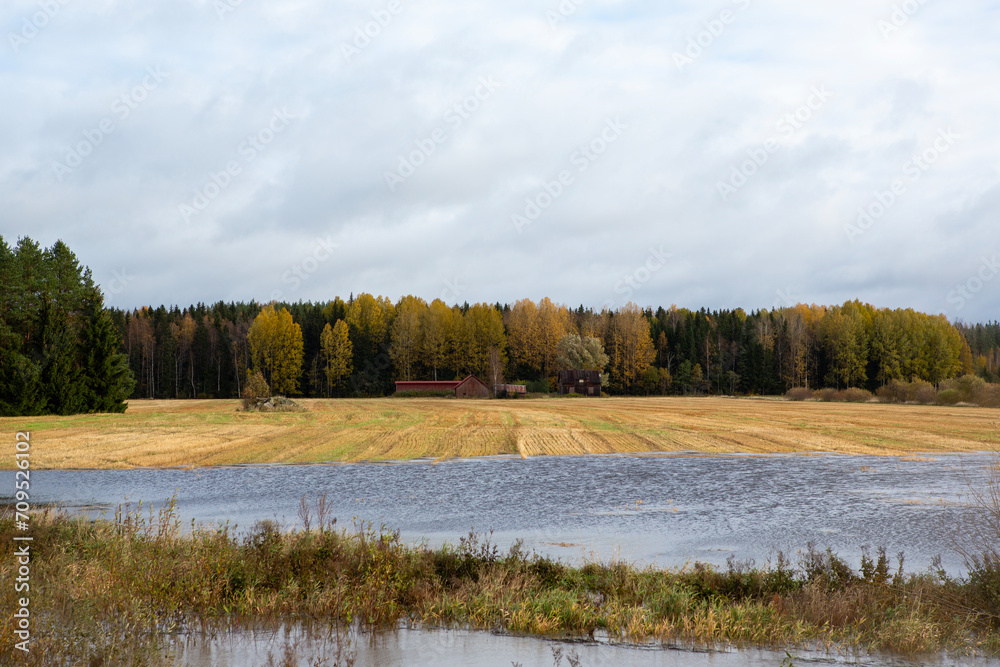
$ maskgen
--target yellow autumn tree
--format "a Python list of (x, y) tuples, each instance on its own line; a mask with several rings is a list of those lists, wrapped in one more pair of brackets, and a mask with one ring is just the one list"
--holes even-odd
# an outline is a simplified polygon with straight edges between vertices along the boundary
[(263, 374), (273, 392), (281, 394), (291, 394), (298, 391), (298, 381), (303, 361), (303, 340), (301, 328), (293, 319), (289, 311), (283, 308), (279, 314), (272, 305), (264, 307), (251, 326), (248, 335), (248, 340), (253, 366)]
[(420, 346), (420, 355), (426, 367), (433, 370), (433, 379), (438, 381), (438, 372), (447, 365), (452, 356), (455, 339), (455, 315), (452, 309), (440, 299), (435, 299), (426, 310), (421, 313), (422, 340)]
[(398, 376), (404, 380), (412, 380), (411, 376), (419, 355), (422, 335), (421, 322), (421, 315), (427, 308), (426, 302), (422, 299), (412, 296), (403, 296), (395, 308), (395, 318), (390, 328), (390, 341), (389, 354), (396, 368)]
[(606, 350), (610, 346), (609, 352), (611, 380), (627, 394), (634, 385), (640, 384), (643, 376), (655, 357), (655, 351), (650, 332), (650, 325), (641, 309), (634, 303), (630, 302), (607, 319), (608, 327)]
[(547, 377), (555, 374), (560, 353), (559, 343), (565, 335), (570, 332), (571, 318), (569, 311), (565, 306), (556, 305), (546, 296), (538, 303), (538, 325), (537, 329), (539, 338), (540, 363), (542, 374)]
[(327, 391), (328, 395), (332, 394), (334, 385), (339, 386), (342, 380), (353, 371), (353, 348), (349, 335), (349, 326), (342, 320), (338, 320), (333, 327), (327, 322), (321, 335), (321, 358), (327, 383)]
[(379, 353), (380, 348), (385, 341), (394, 312), (393, 303), (386, 297), (375, 297), (368, 293), (361, 293), (348, 305), (346, 321), (350, 328), (352, 340), (361, 353), (368, 355), (374, 355)]
[(490, 376), (490, 351), (495, 350), (498, 355), (501, 366), (506, 364), (507, 358), (506, 354), (507, 344), (502, 317), (491, 304), (479, 303), (470, 307), (462, 319), (460, 343), (456, 357), (461, 372), (472, 373), (485, 380)]
[(535, 304), (529, 299), (518, 300), (503, 317), (508, 335), (508, 349), (512, 372), (517, 375), (524, 371), (533, 373), (541, 370), (541, 354), (538, 315), (538, 311)]

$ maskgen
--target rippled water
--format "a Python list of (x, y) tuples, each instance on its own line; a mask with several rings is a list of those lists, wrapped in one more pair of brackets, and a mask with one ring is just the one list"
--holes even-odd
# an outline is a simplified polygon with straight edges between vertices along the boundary
[(937, 554), (950, 572), (958, 572), (961, 562), (951, 550), (948, 527), (967, 510), (960, 503), (970, 484), (983, 484), (990, 460), (986, 455), (945, 455), (923, 460), (837, 456), (722, 456), (649, 455), (588, 457), (486, 458), (428, 463), (226, 467), (188, 470), (34, 471), (32, 478), (32, 500), (58, 502), (77, 509), (95, 505), (110, 508), (126, 500), (159, 503), (174, 495), (184, 522), (235, 523), (246, 529), (259, 519), (277, 519), (287, 526), (297, 525), (299, 498), (315, 499), (324, 492), (339, 526), (350, 526), (354, 517), (399, 529), (404, 539), (436, 545), (475, 531), (494, 530), (493, 539), (504, 548), (519, 537), (537, 551), (569, 560), (618, 557), (637, 562), (676, 566), (693, 560), (721, 564), (731, 555), (761, 563), (774, 557), (778, 548), (793, 555), (809, 543), (831, 548), (857, 566), (863, 546), (885, 546), (890, 554), (905, 551), (907, 572), (926, 568)]

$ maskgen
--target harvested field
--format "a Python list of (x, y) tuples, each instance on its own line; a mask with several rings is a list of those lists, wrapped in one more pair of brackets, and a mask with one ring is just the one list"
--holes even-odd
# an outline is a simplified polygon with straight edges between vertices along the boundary
[[(300, 401), (309, 411), (297, 413), (242, 413), (234, 400), (132, 401), (126, 414), (0, 419), (0, 430), (9, 433), (31, 430), (32, 468), (122, 468), (342, 461), (435, 459), (509, 454), (527, 456), (691, 451), (705, 454), (758, 453), (834, 453), (893, 456), (991, 450), (999, 439), (996, 411), (976, 408), (905, 405), (788, 402), (781, 399), (657, 398), (549, 399), (501, 401), (463, 401), (451, 399), (352, 399)], [(1, 465), (12, 468), (11, 456)]]

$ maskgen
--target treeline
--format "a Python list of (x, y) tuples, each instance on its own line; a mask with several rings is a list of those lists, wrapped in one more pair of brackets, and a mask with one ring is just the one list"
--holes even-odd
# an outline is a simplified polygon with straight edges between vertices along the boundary
[(968, 342), (973, 359), (974, 373), (988, 382), (995, 383), (1000, 383), (1000, 323), (995, 321), (991, 323), (969, 325), (962, 323), (955, 324), (958, 330)]
[(642, 309), (631, 303), (614, 311), (567, 307), (549, 300), (454, 305), (407, 296), (397, 301), (367, 293), (322, 303), (223, 303), (177, 308), (106, 309), (89, 272), (61, 241), (46, 249), (25, 237), (12, 249), (0, 237), (0, 415), (123, 411), (125, 398), (240, 397), (252, 372), (260, 372), (274, 391), (297, 396), (378, 396), (390, 394), (399, 379), (455, 379), (473, 372), (489, 384), (522, 382), (538, 393), (553, 390), (558, 370), (583, 367), (605, 371), (605, 389), (612, 394), (781, 394), (793, 388), (860, 388), (874, 392), (895, 382), (927, 382), (940, 389), (944, 380), (974, 374), (989, 382), (1000, 382), (1000, 325), (996, 323), (967, 325), (905, 309), (878, 309), (855, 300), (833, 307), (811, 305), (750, 312), (735, 310)]
[(472, 372), (491, 384), (502, 381), (528, 384), (531, 391), (549, 391), (560, 368), (567, 366), (567, 346), (597, 344), (607, 390), (614, 394), (781, 394), (794, 387), (859, 387), (874, 392), (895, 380), (937, 383), (971, 373), (995, 382), (1000, 360), (1000, 325), (952, 326), (945, 317), (922, 314), (909, 309), (888, 310), (853, 301), (837, 306), (800, 306), (747, 313), (742, 310), (639, 309), (634, 303), (613, 311), (565, 307), (549, 300), (454, 305), (407, 296), (394, 303), (386, 297), (365, 294), (323, 303), (221, 303), (169, 309), (163, 307), (111, 312), (123, 339), (123, 349), (136, 380), (134, 398), (239, 397), (249, 371), (262, 370), (271, 386), (288, 394), (310, 396), (381, 396), (393, 392), (395, 379), (454, 379)]
[(132, 394), (134, 383), (125, 356), (120, 353), (120, 336), (103, 304), (103, 296), (92, 280), (90, 271), (83, 268), (68, 247), (60, 241), (47, 250), (25, 237), (12, 249), (0, 236), (0, 415), (74, 414), (84, 412), (123, 412), (127, 398)]

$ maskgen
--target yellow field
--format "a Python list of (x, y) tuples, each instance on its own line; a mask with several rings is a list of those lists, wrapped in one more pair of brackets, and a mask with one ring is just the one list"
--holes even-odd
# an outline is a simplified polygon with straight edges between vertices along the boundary
[(238, 401), (132, 401), (127, 414), (0, 419), (0, 431), (10, 443), (9, 455), (0, 457), (0, 468), (12, 469), (14, 432), (31, 430), (31, 468), (115, 468), (223, 465), (245, 463), (305, 463), (329, 461), (402, 460), (511, 454), (524, 456), (687, 451), (706, 453), (804, 453), (831, 452), (862, 455), (909, 455), (994, 449), (999, 439), (996, 410), (959, 407), (798, 402), (717, 398), (608, 398), (498, 401), (466, 401), (442, 399), (379, 399), (303, 400), (307, 413), (238, 413)]

